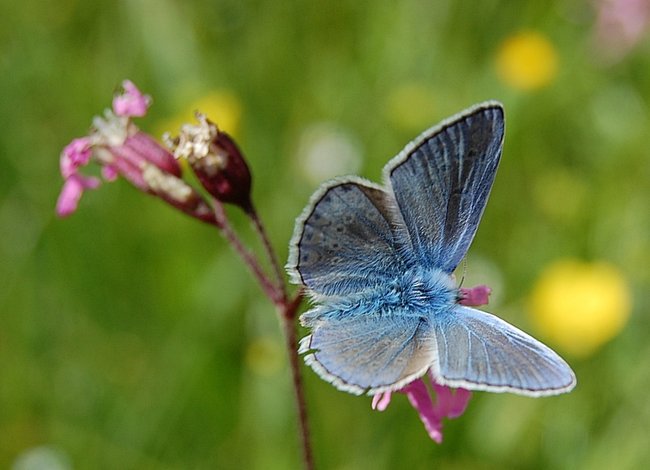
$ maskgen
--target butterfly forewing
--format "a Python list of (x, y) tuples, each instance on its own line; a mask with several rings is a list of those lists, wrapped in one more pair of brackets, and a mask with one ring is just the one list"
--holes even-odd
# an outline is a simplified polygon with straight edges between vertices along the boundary
[(465, 255), (475, 233), (492, 185), (500, 158), (504, 133), (503, 109), (496, 103), (487, 103), (469, 110), (424, 133), (386, 166), (385, 173), (397, 203), (398, 215), (402, 220), (402, 236), (411, 247), (411, 252), (416, 263), (429, 267), (437, 267), (446, 272), (452, 272)]

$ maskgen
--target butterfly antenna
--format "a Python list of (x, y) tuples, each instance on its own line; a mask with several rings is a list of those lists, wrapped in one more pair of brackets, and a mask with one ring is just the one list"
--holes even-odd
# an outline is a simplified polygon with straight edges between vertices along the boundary
[(467, 263), (466, 259), (463, 259), (463, 270), (461, 279), (459, 284), (459, 288), (462, 287), (462, 286), (464, 282), (467, 269)]

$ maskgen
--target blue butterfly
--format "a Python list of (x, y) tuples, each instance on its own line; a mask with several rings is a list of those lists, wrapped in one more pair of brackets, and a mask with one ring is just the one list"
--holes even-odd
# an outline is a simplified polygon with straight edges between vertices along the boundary
[(408, 145), (384, 167), (384, 186), (353, 176), (334, 179), (318, 189), (296, 222), (287, 268), (293, 283), (305, 285), (317, 306), (301, 316), (301, 323), (312, 332), (300, 341), (300, 353), (306, 354), (305, 361), (325, 380), (342, 390), (356, 394), (367, 393), (371, 395), (400, 389), (429, 370), (438, 383), (451, 387), (539, 396), (558, 394), (571, 390), (577, 384), (574, 373), (564, 360), (542, 343), (497, 317), (459, 304), (460, 294), (452, 273), (468, 251), (485, 207), (501, 155), (504, 135), (504, 111), (499, 103), (491, 101), (476, 105), (426, 131)]

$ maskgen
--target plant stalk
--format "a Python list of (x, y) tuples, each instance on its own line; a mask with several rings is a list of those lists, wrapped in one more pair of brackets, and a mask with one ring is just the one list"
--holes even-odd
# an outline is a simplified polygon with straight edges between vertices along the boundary
[(298, 346), (295, 321), (297, 311), (303, 298), (303, 294), (300, 290), (296, 295), (295, 299), (285, 305), (282, 312), (281, 318), (285, 335), (286, 346), (291, 370), (293, 387), (297, 410), (300, 435), (303, 453), (303, 462), (305, 470), (314, 470), (314, 464), (311, 443), (308, 415), (303, 383), (300, 368), (300, 362), (298, 352)]

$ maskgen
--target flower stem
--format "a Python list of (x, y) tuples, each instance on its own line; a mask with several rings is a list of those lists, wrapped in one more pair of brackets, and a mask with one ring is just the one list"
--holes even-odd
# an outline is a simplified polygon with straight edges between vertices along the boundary
[(266, 253), (268, 257), (277, 280), (278, 289), (281, 293), (284, 301), (287, 301), (287, 297), (283, 275), (276, 255), (271, 244), (265, 228), (255, 208), (251, 205), (250, 209), (247, 212), (253, 223), (254, 227), (262, 242)]
[(261, 268), (255, 257), (248, 251), (232, 228), (227, 217), (222, 203), (214, 198), (213, 202), (215, 218), (223, 234), (249, 268), (261, 286), (266, 295), (277, 305), (282, 305), (284, 301), (282, 293), (278, 289), (267, 277)]
[(309, 427), (308, 416), (303, 384), (300, 369), (296, 331), (295, 319), (297, 311), (303, 298), (303, 294), (300, 290), (293, 300), (284, 304), (282, 311), (282, 320), (292, 376), (292, 380), (297, 409), (300, 435), (303, 453), (303, 462), (305, 470), (313, 470), (314, 466)]
[(276, 256), (260, 219), (253, 208), (247, 211), (253, 222), (256, 230), (262, 241), (267, 255), (273, 266), (277, 280), (276, 286), (270, 281), (261, 268), (256, 258), (246, 249), (229, 222), (222, 203), (215, 199), (213, 202), (216, 225), (221, 231), (252, 272), (266, 294), (276, 305), (280, 314), (291, 371), (302, 449), (304, 469), (313, 470), (314, 466), (304, 388), (301, 375), (295, 322), (297, 313), (304, 296), (303, 291), (299, 290), (293, 299), (288, 299), (284, 282)]

